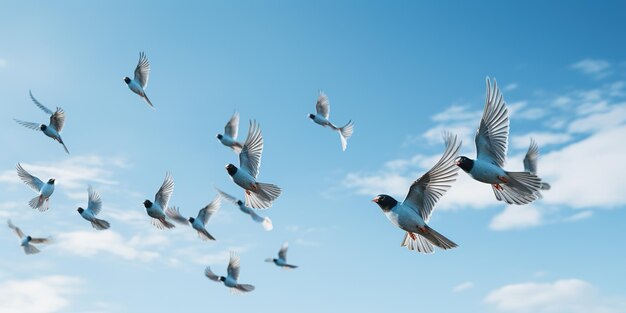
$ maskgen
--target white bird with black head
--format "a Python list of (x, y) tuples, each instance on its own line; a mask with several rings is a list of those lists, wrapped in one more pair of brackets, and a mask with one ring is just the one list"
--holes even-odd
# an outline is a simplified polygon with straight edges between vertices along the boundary
[(128, 85), (129, 89), (144, 99), (150, 107), (154, 109), (153, 105), (147, 96), (145, 90), (147, 86), (150, 72), (150, 64), (146, 56), (143, 52), (140, 52), (139, 60), (134, 72), (134, 76), (133, 80), (128, 77), (123, 78), (124, 82)]
[(35, 238), (30, 236), (26, 236), (21, 229), (13, 224), (10, 219), (7, 222), (9, 228), (11, 228), (16, 235), (21, 241), (20, 245), (23, 247), (24, 251), (27, 255), (39, 253), (41, 251), (32, 244), (46, 244), (51, 243), (51, 238)]
[(97, 230), (105, 230), (110, 228), (110, 223), (107, 221), (96, 217), (100, 212), (102, 208), (102, 200), (99, 194), (90, 186), (88, 186), (88, 202), (87, 209), (83, 209), (82, 207), (78, 207), (77, 211), (81, 216), (81, 217), (90, 222), (93, 228)]
[(252, 220), (258, 223), (262, 224), (263, 228), (267, 231), (271, 231), (273, 229), (273, 225), (271, 220), (269, 217), (265, 217), (258, 214), (251, 208), (246, 206), (244, 202), (216, 188), (219, 194), (225, 199), (237, 205), (240, 211), (250, 216)]
[(46, 107), (36, 100), (30, 91), (29, 92), (31, 99), (35, 104), (39, 108), (46, 113), (50, 115), (50, 119), (48, 125), (38, 123), (28, 122), (16, 119), (13, 119), (18, 123), (26, 127), (37, 131), (41, 131), (47, 136), (62, 144), (63, 147), (67, 154), (70, 154), (66, 146), (61, 137), (61, 132), (64, 126), (65, 118), (65, 113), (62, 108), (58, 107), (55, 112)]
[(199, 210), (196, 218), (190, 217), (187, 219), (181, 215), (178, 207), (170, 207), (166, 210), (166, 214), (169, 218), (178, 223), (184, 225), (191, 225), (192, 228), (197, 231), (199, 238), (203, 240), (216, 240), (206, 229), (206, 225), (211, 216), (215, 214), (219, 209), (221, 205), (221, 199), (219, 195), (214, 198), (214, 200), (203, 208)]
[(309, 114), (308, 117), (318, 124), (324, 127), (329, 127), (333, 130), (337, 131), (339, 134), (341, 142), (342, 150), (345, 151), (347, 147), (347, 140), (351, 137), (353, 133), (354, 123), (350, 121), (342, 127), (338, 127), (329, 121), (330, 106), (328, 97), (320, 90), (316, 104), (316, 114)]
[(287, 256), (288, 244), (286, 241), (282, 246), (278, 253), (278, 258), (268, 258), (264, 261), (269, 262), (273, 262), (275, 265), (284, 269), (294, 269), (298, 267), (296, 265), (288, 264), (287, 261)]
[(55, 179), (51, 178), (45, 183), (37, 177), (34, 176), (29, 173), (18, 163), (16, 167), (18, 177), (32, 189), (39, 194), (29, 201), (29, 206), (34, 209), (38, 209), (41, 213), (49, 209), (49, 199), (54, 192), (55, 184)]
[(167, 172), (165, 178), (160, 188), (156, 194), (154, 202), (146, 199), (143, 204), (146, 209), (147, 214), (152, 218), (152, 224), (159, 229), (167, 228), (169, 229), (175, 227), (175, 225), (168, 221), (164, 210), (168, 207), (169, 202), (174, 186), (174, 182), (170, 174)]
[(215, 137), (225, 146), (230, 147), (234, 152), (238, 153), (243, 149), (243, 144), (237, 141), (239, 124), (239, 115), (236, 111), (225, 126), (224, 134), (219, 134)]
[(245, 292), (249, 292), (254, 290), (256, 288), (252, 285), (246, 284), (242, 284), (238, 283), (238, 281), (240, 270), (240, 257), (232, 251), (230, 254), (230, 258), (227, 270), (227, 277), (215, 275), (211, 270), (210, 267), (206, 267), (205, 272), (206, 277), (213, 281), (219, 282), (223, 282), (226, 287), (230, 288), (232, 293)]

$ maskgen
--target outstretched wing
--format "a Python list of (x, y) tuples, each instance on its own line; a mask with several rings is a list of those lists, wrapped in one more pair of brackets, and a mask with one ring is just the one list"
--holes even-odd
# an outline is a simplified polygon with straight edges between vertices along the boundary
[(523, 161), (524, 166), (524, 170), (531, 173), (536, 174), (537, 170), (537, 163), (539, 155), (539, 149), (537, 144), (533, 138), (531, 138), (531, 142), (528, 150)]
[(20, 239), (24, 237), (24, 234), (20, 228), (14, 225), (10, 219), (8, 220), (7, 221), (8, 227), (12, 229), (13, 231)]
[(493, 163), (501, 167), (504, 166), (507, 151), (509, 130), (509, 123), (508, 110), (495, 80), (491, 87), (489, 77), (486, 81), (487, 89), (486, 101), (480, 125), (475, 136), (475, 142), (477, 150), (477, 159)]
[(263, 149), (263, 137), (260, 128), (256, 122), (257, 121), (251, 121), (248, 136), (239, 155), (241, 168), (247, 171), (251, 175), (255, 178), (257, 177), (259, 171)]
[(214, 274), (211, 270), (210, 267), (206, 267), (205, 272), (205, 276), (211, 280), (215, 281), (219, 281), (219, 276)]
[(180, 212), (178, 207), (170, 207), (165, 210), (165, 214), (171, 219), (180, 224), (187, 225), (189, 224), (187, 219), (185, 217), (184, 218)]
[(171, 195), (173, 191), (174, 185), (173, 179), (168, 171), (166, 175), (161, 187), (158, 191), (155, 196), (155, 202), (160, 205), (164, 211), (168, 206)]
[(236, 139), (238, 135), (239, 121), (239, 115), (236, 111), (225, 126), (225, 135), (229, 136), (230, 137), (234, 140)]
[(150, 71), (150, 64), (146, 56), (143, 52), (140, 52), (140, 55), (139, 60), (134, 73), (134, 80), (138, 81), (144, 89), (147, 87), (148, 80)]
[(20, 163), (18, 163), (16, 169), (17, 167), (17, 173), (21, 180), (25, 183), (36, 192), (40, 192), (40, 191), (44, 184), (40, 179), (34, 176), (29, 173), (24, 169), (22, 167)]
[(37, 100), (36, 99), (33, 95), (31, 91), (29, 89), (29, 94), (31, 99), (35, 104), (38, 107), (43, 111), (49, 115), (52, 115), (53, 113), (50, 109), (43, 105)]
[(213, 201), (199, 211), (197, 218), (198, 219), (202, 221), (203, 225), (207, 225), (206, 224), (212, 215), (216, 213), (220, 207), (221, 203), (221, 198), (218, 194)]
[(404, 202), (417, 211), (425, 222), (429, 220), (436, 202), (442, 197), (451, 186), (451, 184), (455, 181), (458, 174), (459, 167), (455, 165), (454, 160), (457, 157), (461, 144), (456, 135), (449, 133), (444, 133), (444, 139), (446, 147), (442, 157), (434, 166), (411, 185), (407, 196)]
[(28, 122), (16, 119), (13, 120), (15, 121), (19, 124), (33, 130), (39, 131), (41, 130), (40, 128), (42, 124), (38, 123)]
[(233, 196), (226, 193), (217, 188), (215, 188), (220, 195), (222, 197), (228, 201), (229, 201), (236, 204), (239, 200)]
[(283, 261), (287, 261), (287, 256), (286, 258), (288, 247), (288, 242), (285, 242), (282, 246), (278, 253), (279, 258), (285, 260)]
[(88, 205), (87, 210), (92, 212), (94, 216), (100, 213), (102, 206), (102, 200), (100, 196), (97, 192), (92, 189), (92, 186), (88, 186)]
[(238, 280), (239, 276), (240, 268), (240, 258), (235, 252), (231, 252), (230, 254), (230, 258), (227, 270), (228, 276), (232, 277), (234, 280)]
[(51, 241), (51, 239), (49, 238), (31, 238), (30, 243), (36, 244), (45, 243), (50, 243)]
[(316, 113), (323, 116), (323, 117), (327, 119), (329, 118), (330, 108), (328, 97), (321, 91), (320, 90), (316, 104)]
[(62, 108), (57, 108), (57, 109), (54, 114), (53, 113), (50, 117), (50, 126), (54, 128), (57, 132), (61, 132), (63, 128), (65, 120), (65, 114)]

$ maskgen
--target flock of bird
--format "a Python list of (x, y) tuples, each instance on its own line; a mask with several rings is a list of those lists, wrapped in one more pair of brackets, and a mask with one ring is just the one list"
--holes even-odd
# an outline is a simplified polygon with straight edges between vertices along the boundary
[[(461, 169), (477, 181), (491, 185), (497, 200), (516, 205), (527, 204), (541, 197), (540, 191), (551, 188), (536, 175), (538, 152), (538, 145), (532, 140), (524, 161), (524, 172), (511, 172), (503, 169), (507, 152), (509, 129), (509, 119), (507, 107), (495, 81), (492, 85), (487, 77), (487, 92), (484, 110), (475, 138), (477, 154), (476, 159), (458, 155), (462, 143), (454, 134), (444, 133), (445, 150), (438, 162), (411, 185), (404, 201), (400, 202), (388, 195), (380, 194), (373, 199), (390, 221), (406, 233), (401, 245), (423, 253), (434, 253), (433, 245), (443, 249), (455, 248), (457, 244), (440, 234), (427, 224), (437, 202), (451, 187)], [(270, 207), (281, 194), (281, 188), (273, 184), (257, 181), (263, 149), (263, 136), (259, 124), (254, 120), (250, 121), (247, 137), (244, 143), (237, 141), (239, 126), (239, 114), (235, 112), (225, 126), (223, 134), (218, 134), (216, 139), (239, 155), (239, 167), (229, 163), (225, 169), (234, 183), (243, 189), (243, 201), (216, 188), (217, 194), (213, 201), (198, 211), (196, 217), (185, 218), (178, 207), (168, 205), (175, 185), (172, 176), (168, 173), (152, 201), (147, 199), (143, 202), (146, 212), (154, 226), (160, 229), (171, 229), (177, 224), (191, 226), (202, 240), (216, 240), (206, 229), (207, 222), (220, 208), (222, 199), (231, 202), (266, 230), (272, 230), (273, 226), (269, 218), (257, 214), (256, 210)], [(61, 136), (65, 120), (65, 112), (60, 107), (53, 111), (42, 104), (30, 93), (31, 98), (35, 105), (50, 116), (48, 125), (14, 119), (18, 124), (40, 132), (63, 145), (64, 150), (70, 154)], [(18, 177), (36, 192), (37, 196), (29, 201), (29, 206), (42, 212), (48, 210), (50, 200), (55, 188), (55, 179), (51, 178), (45, 183), (39, 178), (31, 174), (18, 163), (16, 167)], [(348, 140), (353, 134), (354, 123), (350, 121), (340, 128), (329, 120), (330, 107), (328, 97), (320, 90), (316, 104), (316, 113), (308, 116), (315, 123), (339, 133), (342, 150), (346, 150)], [(213, 281), (221, 282), (235, 292), (248, 292), (254, 290), (254, 286), (238, 283), (240, 260), (238, 255), (231, 252), (226, 276), (217, 276), (208, 266), (205, 270), (205, 276)], [(145, 92), (150, 72), (150, 64), (143, 51), (134, 72), (134, 78), (123, 77), (129, 89), (145, 100), (150, 107), (155, 108)], [(86, 209), (79, 207), (76, 211), (97, 230), (105, 230), (111, 227), (109, 222), (97, 217), (102, 209), (102, 200), (98, 193), (88, 186), (88, 197)], [(34, 244), (50, 243), (52, 239), (27, 236), (8, 219), (7, 224), (21, 240), (21, 245), (27, 255), (40, 252)], [(286, 257), (288, 246), (286, 242), (278, 253), (278, 257), (264, 260), (282, 268), (297, 268), (287, 263)]]

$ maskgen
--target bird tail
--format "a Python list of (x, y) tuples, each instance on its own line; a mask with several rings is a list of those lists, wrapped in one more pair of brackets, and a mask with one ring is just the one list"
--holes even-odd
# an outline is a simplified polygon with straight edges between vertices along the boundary
[(235, 153), (239, 154), (241, 151), (243, 147), (242, 143), (235, 141), (231, 147)]
[(198, 234), (199, 238), (206, 241), (207, 240), (217, 240), (205, 229), (201, 230), (203, 231), (198, 231)]
[(408, 250), (416, 250), (422, 253), (429, 254), (434, 252), (433, 246), (423, 237), (417, 234), (414, 234), (416, 239), (414, 240), (407, 232), (401, 245), (402, 247), (406, 246)]
[(505, 184), (498, 184), (502, 188), (501, 190), (492, 185), (492, 188), (498, 201), (504, 201), (509, 204), (514, 204), (521, 205), (529, 203), (537, 199), (538, 197), (537, 193), (541, 188), (542, 184), (541, 179), (534, 174), (527, 172), (506, 172), (509, 182)]
[(33, 245), (29, 244), (26, 244), (24, 247), (24, 249), (25, 253), (29, 255), (31, 254), (35, 254), (40, 252), (40, 250)]
[(245, 292), (249, 292), (254, 290), (256, 288), (252, 285), (246, 284), (237, 284), (234, 288), (238, 290), (238, 291)]
[(272, 184), (262, 183), (256, 183), (257, 189), (248, 193), (248, 192), (245, 193), (245, 197), (246, 205), (250, 207), (258, 209), (262, 209), (271, 207), (274, 200), (280, 196), (281, 192), (281, 188), (277, 186)]
[(151, 108), (156, 110), (152, 103), (151, 102), (146, 94), (144, 92), (143, 97), (148, 104), (149, 104)]
[(551, 189), (551, 185), (547, 183), (543, 182), (542, 181), (540, 189), (543, 190), (549, 190)]
[(61, 145), (62, 143), (62, 145), (64, 149), (67, 154), (71, 154), (70, 153), (68, 149), (65, 144), (61, 138), (60, 136), (58, 139), (58, 140)]
[(354, 123), (350, 120), (346, 125), (342, 127), (336, 128), (340, 136), (342, 148), (343, 151), (345, 151), (347, 147), (347, 140), (352, 136), (353, 132)]
[(265, 262), (273, 262), (273, 258), (267, 258), (266, 257)]
[(294, 265), (287, 264), (283, 265), (283, 268), (286, 269), (294, 269), (298, 267), (299, 266)]
[(175, 227), (175, 225), (166, 220), (165, 217), (162, 217), (158, 219), (152, 219), (152, 224), (159, 229), (163, 229), (165, 228), (170, 229)]
[(94, 228), (97, 230), (105, 230), (110, 228), (110, 224), (108, 221), (101, 219), (94, 218), (91, 222), (93, 228)]
[(458, 246), (458, 245), (447, 238), (433, 229), (427, 225), (425, 226), (426, 232), (420, 236), (423, 236), (429, 241), (436, 246), (440, 248), (445, 250), (454, 248)]
[(273, 225), (271, 219), (267, 217), (266, 216), (263, 220), (262, 224), (263, 228), (267, 231), (271, 231), (273, 229)]
[(48, 210), (48, 203), (44, 197), (40, 195), (40, 196), (35, 197), (29, 201), (29, 206), (34, 209), (38, 209), (41, 212)]

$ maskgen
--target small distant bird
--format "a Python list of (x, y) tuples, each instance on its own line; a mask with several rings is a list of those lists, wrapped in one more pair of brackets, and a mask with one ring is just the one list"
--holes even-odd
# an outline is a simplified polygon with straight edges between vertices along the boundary
[(251, 121), (248, 136), (239, 155), (240, 165), (240, 169), (232, 164), (227, 164), (226, 169), (231, 178), (234, 182), (245, 190), (245, 197), (246, 205), (253, 208), (267, 208), (271, 206), (273, 201), (281, 195), (281, 190), (278, 186), (271, 184), (257, 182), (256, 178), (258, 174), (263, 150), (263, 137), (260, 129), (256, 121)]
[(34, 238), (30, 236), (25, 236), (20, 228), (12, 224), (10, 218), (7, 222), (9, 228), (11, 228), (14, 232), (21, 240), (21, 246), (23, 247), (24, 251), (27, 255), (39, 253), (41, 251), (36, 247), (32, 244), (46, 244), (51, 242), (51, 238)]
[(351, 120), (344, 127), (338, 127), (331, 123), (329, 120), (330, 107), (328, 97), (320, 90), (316, 105), (316, 114), (309, 114), (309, 118), (313, 120), (316, 123), (325, 127), (327, 126), (339, 133), (341, 141), (342, 150), (345, 151), (347, 146), (347, 140), (352, 136), (354, 124)]
[(88, 202), (87, 209), (83, 209), (82, 207), (78, 207), (77, 211), (83, 218), (91, 223), (92, 227), (98, 230), (104, 230), (110, 228), (110, 223), (106, 220), (95, 218), (100, 213), (102, 206), (102, 201), (100, 196), (97, 192), (93, 190), (91, 186), (88, 186)]
[(284, 269), (293, 269), (297, 268), (297, 266), (288, 264), (287, 262), (287, 258), (286, 256), (288, 248), (288, 244), (286, 241), (282, 246), (278, 253), (278, 258), (268, 258), (264, 261), (269, 262), (273, 262), (275, 265)]
[(432, 214), (435, 204), (447, 191), (456, 180), (458, 169), (455, 165), (454, 160), (458, 153), (461, 143), (456, 136), (446, 133), (444, 137), (446, 148), (440, 160), (427, 172), (412, 184), (404, 201), (400, 203), (391, 196), (382, 194), (375, 197), (372, 201), (377, 203), (387, 217), (392, 223), (407, 232), (401, 246), (406, 246), (410, 250), (416, 250), (422, 253), (434, 253), (433, 245), (445, 250), (457, 247), (457, 244), (442, 235), (426, 224)]
[(477, 151), (477, 159), (473, 160), (463, 156), (456, 159), (456, 164), (473, 178), (478, 181), (492, 185), (492, 188), (497, 200), (504, 201), (509, 204), (516, 204), (520, 205), (529, 203), (537, 199), (536, 193), (541, 187), (541, 179), (534, 174), (527, 172), (508, 172), (502, 168), (505, 162), (508, 143), (509, 127), (509, 121), (508, 110), (495, 80), (492, 89), (489, 78), (486, 79), (487, 89), (486, 101), (480, 125), (475, 136), (475, 143)]
[(34, 198), (29, 201), (29, 206), (34, 209), (38, 209), (41, 213), (49, 209), (49, 197), (53, 194), (54, 190), (55, 178), (50, 178), (44, 185), (43, 181), (27, 172), (21, 165), (19, 162), (16, 167), (18, 177), (32, 189), (40, 195)]
[[(537, 163), (539, 155), (539, 148), (535, 140), (531, 138), (531, 142), (528, 150), (523, 161), (524, 167), (524, 171), (537, 175)], [(542, 182), (540, 190), (550, 190), (551, 187), (549, 183)], [(536, 194), (539, 198), (542, 198), (541, 192), (537, 191)]]
[(238, 255), (231, 251), (230, 260), (228, 265), (227, 272), (228, 273), (226, 277), (216, 275), (211, 271), (210, 267), (206, 267), (205, 272), (205, 276), (210, 279), (217, 282), (222, 281), (225, 286), (230, 288), (231, 292), (249, 292), (254, 290), (256, 288), (252, 285), (246, 284), (239, 284), (237, 281), (239, 277), (240, 267), (240, 259)]
[(218, 195), (213, 201), (203, 208), (199, 210), (198, 214), (196, 218), (190, 217), (186, 219), (181, 215), (178, 207), (170, 207), (166, 210), (166, 214), (170, 219), (183, 225), (187, 225), (191, 224), (192, 228), (196, 230), (200, 239), (205, 240), (216, 240), (206, 229), (205, 227), (207, 223), (211, 216), (217, 212), (221, 205), (220, 196)]
[(48, 108), (43, 105), (35, 99), (30, 90), (29, 92), (31, 99), (35, 104), (39, 108), (46, 113), (50, 115), (49, 125), (42, 124), (22, 121), (17, 119), (14, 119), (16, 122), (26, 127), (37, 131), (41, 131), (47, 136), (57, 141), (62, 144), (65, 151), (69, 154), (68, 150), (62, 139), (60, 134), (63, 128), (65, 120), (65, 114), (62, 108), (58, 107), (54, 113)]
[(253, 221), (257, 222), (262, 224), (263, 228), (267, 231), (272, 231), (273, 227), (272, 221), (267, 217), (263, 217), (259, 215), (251, 208), (245, 206), (244, 202), (216, 188), (219, 194), (228, 201), (232, 202), (238, 206), (241, 212), (250, 215)]
[(166, 172), (166, 175), (161, 187), (156, 194), (154, 203), (146, 199), (143, 203), (147, 213), (152, 218), (152, 224), (159, 229), (167, 228), (169, 229), (176, 226), (167, 220), (163, 209), (168, 207), (169, 202), (174, 186), (174, 182), (170, 174)]
[(219, 134), (215, 137), (225, 146), (229, 147), (238, 154), (244, 146), (241, 143), (236, 141), (238, 135), (239, 121), (239, 115), (236, 111), (225, 126), (224, 134)]
[(147, 96), (145, 92), (148, 82), (150, 70), (150, 64), (146, 56), (143, 52), (140, 52), (140, 55), (138, 63), (134, 72), (134, 77), (132, 80), (128, 77), (124, 77), (123, 81), (128, 85), (129, 89), (140, 96), (154, 109), (153, 105)]

